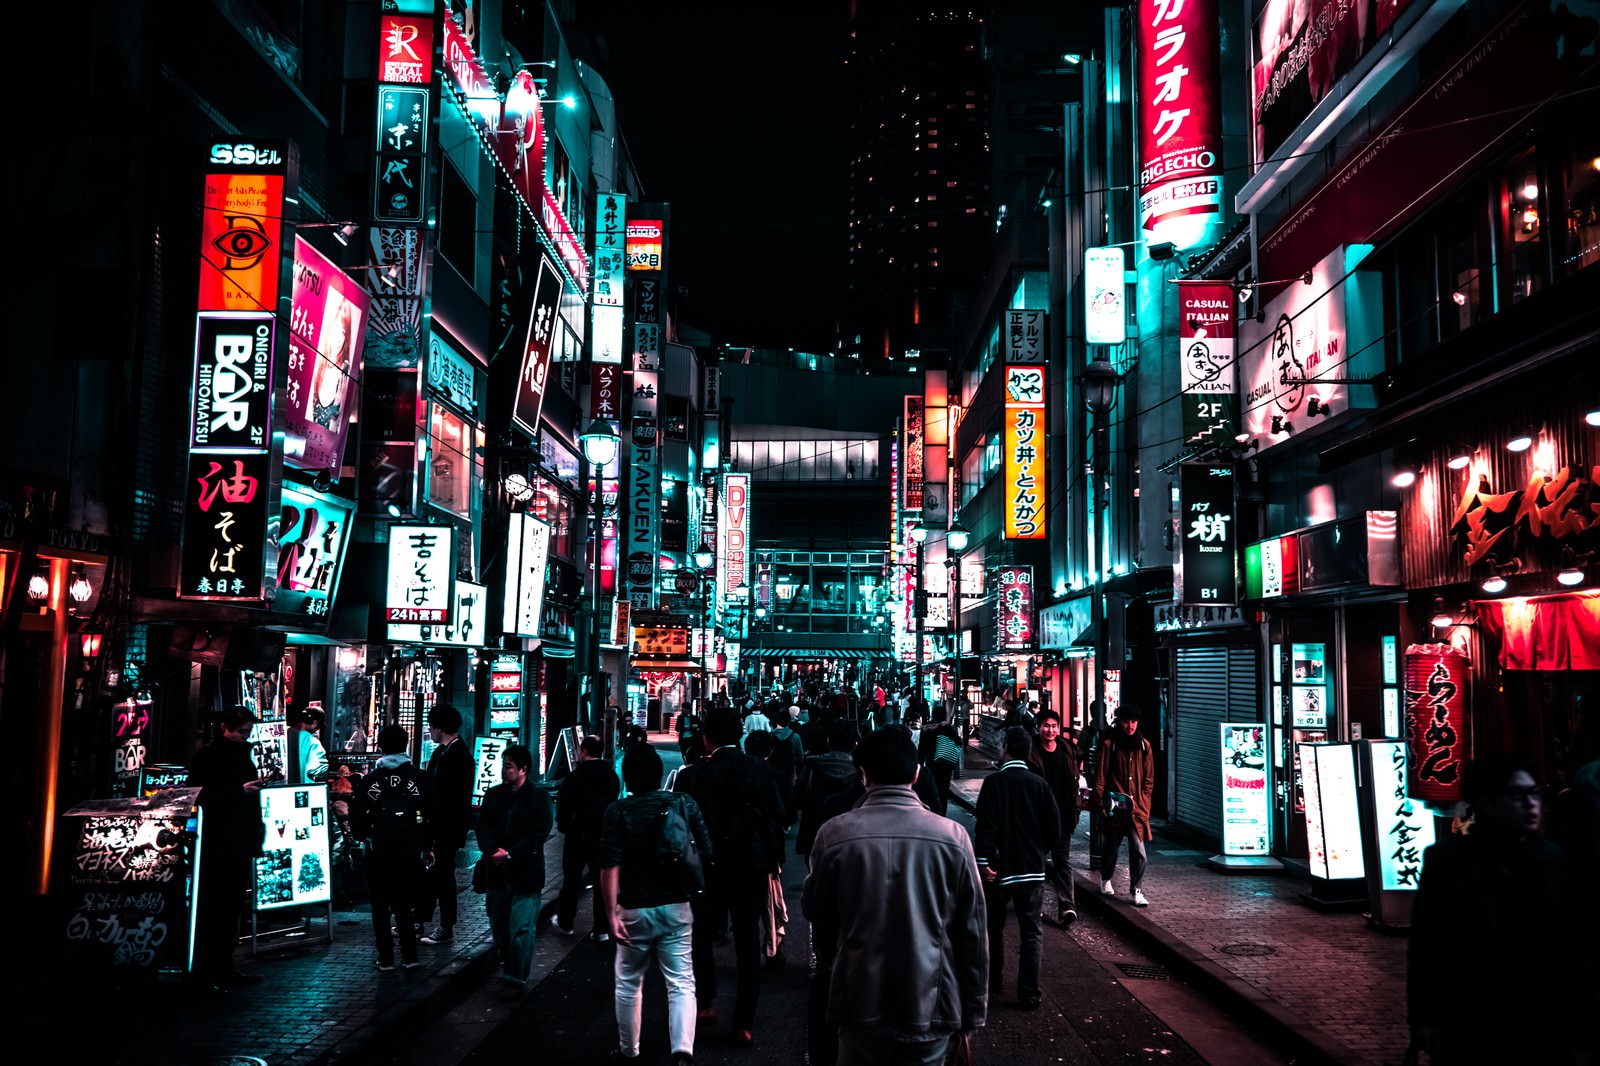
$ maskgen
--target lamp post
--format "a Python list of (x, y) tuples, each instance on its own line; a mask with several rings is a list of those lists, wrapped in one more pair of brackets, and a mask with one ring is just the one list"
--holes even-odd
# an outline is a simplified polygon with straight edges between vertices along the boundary
[(696, 569), (701, 600), (701, 614), (702, 632), (706, 634), (707, 644), (701, 657), (701, 675), (700, 694), (703, 701), (710, 698), (710, 686), (709, 669), (706, 665), (706, 660), (714, 651), (714, 640), (711, 634), (711, 594), (715, 579), (713, 567), (716, 557), (715, 549), (704, 539), (691, 556)]
[[(1098, 358), (1086, 366), (1081, 383), (1086, 404), (1093, 418), (1093, 512), (1097, 526), (1095, 530), (1095, 579), (1091, 596), (1091, 625), (1094, 631), (1093, 719), (1091, 725), (1097, 738), (1106, 727), (1105, 684), (1105, 666), (1108, 655), (1106, 608), (1104, 582), (1109, 563), (1109, 530), (1111, 523), (1108, 515), (1109, 441), (1108, 417), (1121, 378), (1110, 362)], [(1091, 869), (1097, 869), (1100, 855), (1099, 811), (1091, 806), (1090, 815)], [(1098, 741), (1094, 750), (1099, 758)]]
[(962, 592), (961, 557), (969, 545), (970, 533), (958, 517), (946, 532), (946, 542), (947, 554), (954, 560), (953, 569), (955, 577), (953, 594), (951, 602), (952, 624), (956, 662), (956, 707), (960, 707), (960, 700), (964, 691), (963, 654), (961, 620), (961, 596)]
[(924, 556), (925, 544), (929, 531), (921, 521), (910, 529), (909, 534), (915, 546), (915, 585), (912, 604), (915, 621), (915, 672), (914, 695), (921, 697), (923, 692), (925, 615), (926, 611), (926, 594), (924, 576)]
[[(594, 471), (594, 493), (591, 504), (591, 541), (593, 561), (593, 577), (591, 609), (589, 672), (591, 689), (590, 726), (605, 722), (605, 688), (601, 664), (601, 576), (603, 493), (603, 470), (617, 459), (621, 436), (610, 422), (596, 418), (580, 435), (579, 440), (585, 459)], [(605, 745), (608, 756), (613, 749), (615, 723), (605, 730)]]

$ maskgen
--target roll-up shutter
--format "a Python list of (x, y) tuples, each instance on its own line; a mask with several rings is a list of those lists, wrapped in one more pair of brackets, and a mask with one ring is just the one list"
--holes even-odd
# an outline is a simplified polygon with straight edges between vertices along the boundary
[(1173, 716), (1175, 753), (1174, 810), (1177, 821), (1214, 837), (1221, 838), (1220, 724), (1226, 721), (1256, 721), (1260, 717), (1256, 650), (1251, 647), (1178, 647), (1176, 667), (1176, 703)]

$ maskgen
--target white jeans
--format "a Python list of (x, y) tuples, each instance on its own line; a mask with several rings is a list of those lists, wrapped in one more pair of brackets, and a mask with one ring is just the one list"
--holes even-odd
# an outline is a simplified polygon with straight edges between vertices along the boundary
[(639, 1050), (644, 976), (653, 952), (667, 988), (669, 1033), (672, 1051), (692, 1054), (695, 1040), (697, 1004), (691, 952), (693, 919), (690, 905), (685, 902), (654, 907), (620, 910), (626, 942), (618, 942), (615, 959), (615, 1009), (619, 1031), (619, 1048), (625, 1055), (636, 1056)]

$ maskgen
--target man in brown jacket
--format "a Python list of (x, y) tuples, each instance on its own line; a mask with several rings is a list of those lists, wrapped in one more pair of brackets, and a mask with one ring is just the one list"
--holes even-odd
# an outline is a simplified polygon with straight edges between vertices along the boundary
[(1135, 705), (1124, 703), (1118, 708), (1115, 728), (1102, 741), (1097, 763), (1094, 796), (1102, 812), (1101, 874), (1103, 896), (1115, 896), (1113, 880), (1120, 843), (1125, 836), (1128, 840), (1131, 900), (1135, 906), (1149, 906), (1141, 886), (1147, 863), (1145, 843), (1152, 838), (1150, 815), (1155, 778), (1154, 752), (1150, 743), (1139, 734), (1139, 710)]

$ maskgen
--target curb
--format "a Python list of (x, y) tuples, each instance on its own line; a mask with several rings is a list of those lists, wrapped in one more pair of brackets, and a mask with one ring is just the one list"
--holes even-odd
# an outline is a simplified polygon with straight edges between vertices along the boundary
[[(1369, 1060), (1297, 1013), (1264, 995), (1261, 991), (1208, 958), (1205, 953), (1147, 917), (1143, 911), (1129, 906), (1113, 906), (1101, 895), (1099, 881), (1077, 872), (1073, 873), (1077, 905), (1080, 910), (1089, 905), (1119, 931), (1139, 943), (1142, 948), (1180, 970), (1185, 980), (1207, 997), (1246, 1024), (1264, 1029), (1294, 1054), (1295, 1062), (1334, 1066), (1372, 1066)], [(976, 814), (974, 802), (960, 788), (952, 788), (951, 799), (970, 814)]]
[(377, 1061), (388, 1058), (425, 1025), (443, 1014), (492, 975), (495, 965), (495, 950), (492, 940), (486, 938), (467, 947), (464, 952), (455, 954), (367, 1022), (347, 1034), (333, 1047), (310, 1060), (314, 1066), (332, 1066), (343, 1063)]

